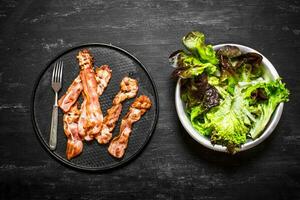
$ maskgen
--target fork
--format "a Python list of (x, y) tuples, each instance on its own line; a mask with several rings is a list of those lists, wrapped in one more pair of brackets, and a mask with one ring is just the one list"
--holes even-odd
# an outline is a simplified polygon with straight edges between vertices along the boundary
[(55, 101), (53, 106), (52, 115), (51, 125), (50, 134), (49, 145), (51, 150), (55, 150), (56, 149), (57, 141), (57, 133), (58, 115), (58, 103), (57, 105), (58, 97), (58, 93), (61, 88), (62, 84), (62, 78), (63, 66), (63, 62), (61, 61), (55, 62), (52, 76), (52, 89), (54, 90), (55, 94)]

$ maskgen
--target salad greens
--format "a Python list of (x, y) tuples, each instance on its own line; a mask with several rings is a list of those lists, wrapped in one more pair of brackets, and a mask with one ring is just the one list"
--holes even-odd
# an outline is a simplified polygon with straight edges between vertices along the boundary
[(288, 101), (289, 92), (284, 83), (281, 82), (280, 78), (276, 80), (271, 80), (264, 75), (264, 69), (262, 66), (262, 56), (253, 52), (243, 54), (237, 46), (225, 46), (217, 51), (213, 50), (213, 46), (205, 44), (205, 37), (203, 33), (197, 32), (190, 32), (181, 40), (187, 51), (181, 50), (172, 53), (169, 59), (170, 63), (175, 69), (173, 73), (173, 77), (181, 79), (181, 97), (186, 105), (186, 110), (193, 127), (201, 134), (210, 138), (212, 144), (218, 144), (226, 146), (230, 153), (235, 153), (239, 148), (243, 144), (249, 139), (253, 140), (259, 137), (268, 123), (274, 111), (279, 103)]

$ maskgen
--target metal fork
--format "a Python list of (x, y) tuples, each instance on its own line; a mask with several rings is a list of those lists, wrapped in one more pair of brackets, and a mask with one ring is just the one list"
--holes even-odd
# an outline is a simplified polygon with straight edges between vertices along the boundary
[(51, 150), (55, 150), (56, 149), (57, 141), (57, 133), (58, 115), (58, 103), (57, 105), (58, 97), (58, 93), (61, 88), (62, 84), (62, 78), (63, 66), (63, 62), (61, 61), (55, 62), (52, 76), (52, 89), (54, 90), (55, 94), (55, 101), (53, 107), (52, 113), (52, 117), (50, 133), (49, 145)]

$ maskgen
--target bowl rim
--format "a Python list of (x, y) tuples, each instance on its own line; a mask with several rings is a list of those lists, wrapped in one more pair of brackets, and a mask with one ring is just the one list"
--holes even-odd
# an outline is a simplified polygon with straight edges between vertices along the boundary
[[(195, 129), (193, 127), (189, 119), (186, 114), (182, 101), (180, 97), (180, 78), (179, 78), (176, 85), (175, 94), (175, 105), (178, 116), (181, 123), (190, 136), (199, 143), (206, 147), (215, 151), (224, 152), (228, 152), (227, 147), (220, 145), (212, 145), (209, 139), (205, 136), (200, 133)], [(284, 103), (280, 103), (274, 111), (270, 120), (267, 125), (264, 131), (257, 139), (248, 141), (242, 145), (239, 151), (244, 151), (252, 148), (256, 146), (262, 142), (269, 137), (276, 127), (281, 117), (283, 110)], [(264, 67), (268, 69), (271, 75), (271, 78), (274, 79), (279, 78), (279, 75), (272, 63), (262, 54), (256, 50), (246, 46), (238, 44), (230, 43), (225, 43), (223, 44), (218, 44), (213, 46), (213, 49), (216, 50), (222, 47), (227, 45), (236, 46), (240, 48), (242, 52), (254, 52), (260, 54), (263, 58), (262, 63)]]

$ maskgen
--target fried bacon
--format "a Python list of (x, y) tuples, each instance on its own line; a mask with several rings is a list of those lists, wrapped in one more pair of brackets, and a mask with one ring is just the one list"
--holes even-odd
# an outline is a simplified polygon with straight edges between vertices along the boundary
[(103, 117), (99, 101), (99, 96), (97, 93), (97, 82), (95, 77), (95, 73), (93, 67), (93, 58), (88, 50), (86, 49), (80, 51), (77, 57), (79, 63), (80, 69), (80, 77), (82, 82), (83, 88), (84, 105), (86, 116), (85, 120), (87, 121), (83, 124), (83, 128), (86, 136), (85, 137), (86, 140), (91, 140), (96, 135), (100, 132), (103, 120)]
[[(96, 80), (98, 84), (97, 87), (97, 93), (100, 97), (106, 88), (111, 78), (112, 74), (112, 72), (109, 66), (107, 65), (103, 65), (99, 68), (96, 68)], [(81, 137), (88, 141), (92, 140), (93, 138), (86, 134), (84, 126), (85, 128), (87, 125), (88, 119), (87, 121), (86, 104), (86, 100), (85, 98), (83, 102), (81, 105), (81, 113), (78, 124), (79, 133)]]
[[(66, 151), (67, 159), (69, 160), (79, 155), (83, 149), (83, 144), (82, 140), (91, 140), (96, 137), (98, 142), (101, 144), (105, 144), (109, 142), (112, 137), (112, 133), (120, 116), (122, 109), (122, 103), (127, 99), (135, 97), (138, 91), (138, 84), (137, 80), (126, 77), (120, 82), (120, 90), (114, 98), (112, 107), (107, 110), (107, 114), (103, 120), (103, 117), (99, 100), (99, 96), (103, 93), (111, 78), (112, 72), (108, 65), (104, 65), (94, 70), (93, 65), (93, 58), (88, 50), (84, 48), (84, 50), (79, 51), (77, 58), (80, 66), (80, 72), (68, 89), (65, 95), (63, 95), (59, 101), (59, 107), (64, 111), (64, 115), (63, 119), (64, 123), (64, 132), (68, 139)], [(129, 138), (132, 131), (132, 127), (133, 123), (137, 122), (147, 110), (149, 110), (152, 104), (150, 99), (147, 96), (143, 95), (136, 99), (131, 105), (127, 114), (122, 120), (119, 135), (112, 140), (108, 148), (108, 152), (113, 156), (117, 158), (122, 158), (128, 145)], [(77, 100), (81, 93), (83, 96), (83, 101), (79, 111)]]
[(103, 65), (100, 67), (95, 69), (96, 75), (96, 80), (98, 85), (97, 86), (97, 93), (100, 97), (102, 94), (106, 88), (110, 80), (112, 75), (112, 71), (108, 65)]
[(68, 112), (73, 104), (77, 101), (78, 98), (81, 93), (82, 89), (83, 89), (82, 84), (80, 77), (81, 76), (77, 76), (70, 86), (69, 87), (66, 93), (59, 99), (58, 104), (61, 109), (65, 112)]
[(135, 97), (137, 93), (138, 89), (138, 84), (137, 80), (129, 78), (130, 77), (124, 77), (120, 84), (120, 87), (121, 89), (115, 97), (113, 101), (113, 105), (116, 105), (121, 103), (127, 99), (129, 99)]
[(119, 135), (114, 138), (113, 139), (110, 144), (108, 148), (108, 152), (113, 156), (117, 158), (122, 158), (128, 145), (128, 143), (129, 137), (132, 131), (132, 127), (133, 123), (137, 122), (146, 111), (149, 110), (152, 104), (150, 99), (147, 96), (143, 95), (136, 99), (130, 107), (128, 112), (126, 115), (122, 120), (120, 128), (120, 132)]
[(71, 158), (75, 157), (81, 153), (83, 148), (83, 143), (78, 133), (78, 121), (80, 113), (77, 103), (75, 103), (70, 109), (67, 113), (64, 114), (63, 119), (64, 125), (64, 129), (65, 135), (68, 137), (67, 142), (66, 155), (68, 160), (73, 159)]
[(113, 104), (111, 108), (107, 110), (107, 114), (104, 119), (101, 130), (99, 135), (95, 136), (99, 144), (105, 144), (109, 142), (112, 137), (112, 131), (114, 130), (116, 123), (118, 120), (122, 110), (122, 102), (128, 99), (132, 98), (136, 96), (138, 91), (138, 84), (137, 80), (129, 78), (130, 77), (124, 77), (120, 84), (120, 90), (113, 100)]
[[(64, 95), (59, 99), (58, 104), (59, 106), (64, 112), (68, 112), (73, 104), (76, 102), (81, 93), (83, 89), (82, 82), (80, 78), (80, 75), (78, 75), (73, 82), (69, 87)], [(107, 86), (109, 81), (110, 81), (112, 72), (111, 71), (110, 67), (107, 65), (101, 65), (103, 66), (95, 68), (96, 74), (96, 78), (95, 76), (98, 85), (97, 86), (97, 92), (100, 97)]]
[(86, 99), (84, 99), (82, 103), (80, 108), (81, 112), (78, 122), (78, 129), (80, 137), (83, 138), (86, 136), (85, 128), (83, 127), (87, 127), (87, 120), (86, 105)]

